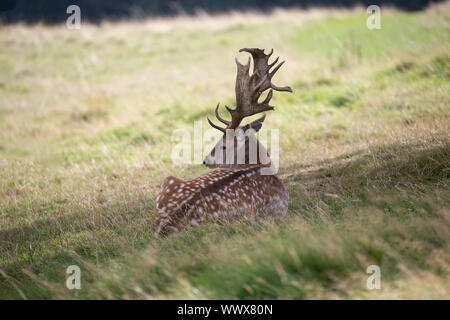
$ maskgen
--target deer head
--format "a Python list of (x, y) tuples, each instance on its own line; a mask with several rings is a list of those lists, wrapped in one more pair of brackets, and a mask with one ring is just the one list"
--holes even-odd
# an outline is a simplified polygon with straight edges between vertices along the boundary
[[(230, 122), (221, 117), (218, 111), (219, 103), (215, 110), (216, 118), (226, 126), (225, 128), (216, 125), (207, 117), (210, 126), (223, 132), (223, 136), (217, 143), (211, 152), (204, 159), (203, 164), (211, 168), (217, 167), (226, 168), (234, 168), (246, 166), (250, 164), (260, 164), (267, 165), (271, 162), (266, 150), (262, 144), (257, 140), (255, 133), (260, 130), (267, 114), (254, 121), (246, 125), (241, 127), (240, 124), (244, 118), (267, 111), (274, 110), (274, 106), (270, 106), (269, 103), (273, 95), (273, 90), (293, 92), (290, 87), (279, 87), (274, 85), (271, 80), (274, 75), (283, 64), (284, 60), (278, 64), (279, 57), (269, 64), (268, 61), (273, 52), (273, 48), (269, 54), (265, 54), (263, 49), (253, 48), (243, 48), (238, 51), (250, 53), (253, 59), (253, 71), (251, 75), (249, 74), (250, 66), (250, 56), (247, 64), (243, 65), (236, 58), (237, 72), (235, 89), (236, 99), (236, 109), (225, 106), (231, 117)], [(261, 102), (257, 102), (261, 96), (267, 89), (270, 89), (265, 99)], [(272, 71), (269, 70), (274, 66)]]

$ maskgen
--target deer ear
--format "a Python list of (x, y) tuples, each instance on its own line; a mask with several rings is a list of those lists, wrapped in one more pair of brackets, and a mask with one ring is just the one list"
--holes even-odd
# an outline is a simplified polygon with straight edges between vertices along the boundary
[(265, 119), (266, 115), (265, 113), (263, 116), (246, 125), (241, 129), (245, 132), (249, 129), (251, 128), (257, 132), (260, 130)]

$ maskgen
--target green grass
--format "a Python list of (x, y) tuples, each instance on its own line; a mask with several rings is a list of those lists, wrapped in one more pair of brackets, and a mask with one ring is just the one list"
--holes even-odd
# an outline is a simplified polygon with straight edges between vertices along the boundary
[[(267, 17), (254, 13), (209, 17), (164, 19), (140, 22), (103, 23), (99, 26), (83, 25), (80, 31), (70, 31), (61, 26), (2, 26), (0, 39), (0, 298), (65, 299), (155, 298), (280, 299), (450, 298), (450, 201), (449, 182), (450, 166), (449, 57), (450, 11), (447, 3), (420, 13), (382, 12), (382, 30), (367, 30), (363, 11), (277, 11)], [(263, 128), (280, 130), (280, 177), (291, 195), (287, 217), (256, 224), (244, 222), (227, 225), (206, 225), (170, 238), (154, 239), (151, 228), (155, 198), (162, 180), (169, 175), (190, 179), (209, 171), (198, 164), (177, 166), (171, 162), (172, 131), (181, 128), (193, 131), (194, 120), (208, 128), (205, 116), (213, 114), (216, 103), (234, 105), (235, 58), (248, 59), (237, 51), (243, 47), (273, 48), (286, 62), (273, 81), (278, 85), (292, 85), (294, 94), (276, 94), (273, 100), (276, 110), (268, 115)], [(82, 269), (82, 290), (74, 292), (65, 288), (66, 267), (77, 263)], [(366, 267), (379, 264), (382, 274), (382, 289), (373, 291), (366, 289)]]

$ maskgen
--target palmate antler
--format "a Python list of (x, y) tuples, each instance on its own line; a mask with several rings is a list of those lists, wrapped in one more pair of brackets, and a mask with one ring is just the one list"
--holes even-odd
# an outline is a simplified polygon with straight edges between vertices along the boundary
[[(227, 121), (218, 114), (219, 103), (215, 110), (215, 114), (218, 120), (225, 124), (228, 127), (224, 128), (215, 125), (208, 117), (208, 121), (211, 126), (225, 133), (227, 129), (236, 129), (244, 118), (258, 113), (274, 109), (269, 103), (273, 95), (273, 90), (280, 91), (284, 91), (293, 92), (289, 86), (279, 87), (271, 83), (271, 79), (281, 66), (283, 65), (284, 61), (280, 62), (277, 66), (278, 58), (269, 65), (268, 61), (273, 52), (273, 48), (269, 54), (265, 54), (263, 49), (253, 48), (243, 48), (238, 52), (247, 52), (251, 54), (254, 64), (253, 73), (249, 76), (250, 62), (250, 56), (247, 65), (242, 65), (236, 58), (237, 69), (237, 73), (235, 90), (236, 96), (236, 109), (225, 106), (231, 115), (231, 121)], [(271, 89), (262, 103), (258, 103), (261, 94), (269, 88)], [(270, 69), (275, 66), (271, 73)]]

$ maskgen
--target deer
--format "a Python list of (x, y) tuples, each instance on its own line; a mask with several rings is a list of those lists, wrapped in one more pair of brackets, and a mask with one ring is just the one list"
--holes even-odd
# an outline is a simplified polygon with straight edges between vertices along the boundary
[[(243, 48), (238, 51), (250, 53), (247, 64), (241, 64), (236, 57), (237, 72), (235, 87), (236, 105), (234, 109), (224, 105), (232, 119), (226, 120), (219, 115), (219, 102), (215, 109), (215, 116), (225, 127), (214, 124), (207, 116), (208, 123), (223, 134), (210, 153), (204, 158), (203, 166), (218, 169), (191, 180), (183, 180), (169, 175), (163, 182), (156, 200), (153, 221), (154, 237), (175, 233), (207, 223), (223, 221), (227, 222), (245, 218), (255, 221), (265, 217), (278, 217), (287, 214), (289, 195), (283, 184), (271, 168), (271, 160), (266, 148), (256, 139), (256, 134), (261, 128), (266, 116), (266, 111), (274, 110), (274, 106), (268, 105), (275, 91), (293, 92), (289, 86), (278, 87), (270, 81), (285, 61), (278, 63), (279, 57), (269, 64), (269, 59), (273, 52), (265, 54), (264, 49), (254, 48)], [(243, 126), (240, 126), (243, 119), (263, 112), (261, 117)], [(262, 94), (270, 88), (263, 102), (258, 102)], [(253, 61), (253, 70), (250, 76), (251, 57)]]

